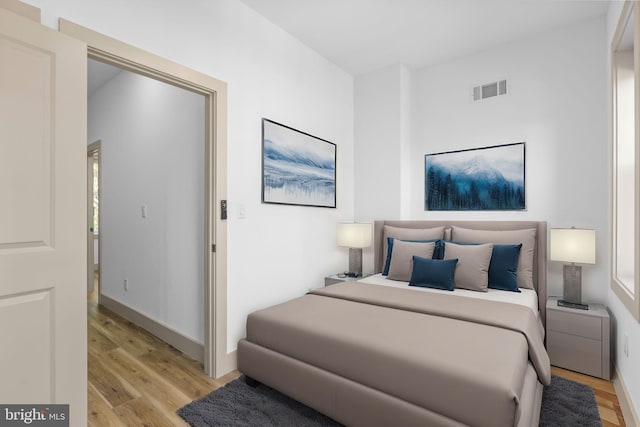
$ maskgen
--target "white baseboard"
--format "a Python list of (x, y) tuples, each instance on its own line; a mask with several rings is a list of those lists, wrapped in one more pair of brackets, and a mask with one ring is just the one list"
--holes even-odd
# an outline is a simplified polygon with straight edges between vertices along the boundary
[(631, 399), (626, 386), (617, 366), (615, 368), (615, 374), (613, 382), (623, 416), (627, 427), (640, 427), (640, 419)]
[(165, 325), (113, 299), (101, 293), (100, 298), (100, 303), (117, 314), (141, 327), (162, 340), (196, 360), (203, 363), (204, 359), (204, 346), (190, 338), (185, 336)]
[(232, 371), (237, 369), (237, 350), (234, 350), (233, 352), (227, 353), (225, 358), (222, 362), (221, 366), (222, 366), (221, 370), (224, 374), (219, 376), (227, 375), (226, 374), (231, 372)]

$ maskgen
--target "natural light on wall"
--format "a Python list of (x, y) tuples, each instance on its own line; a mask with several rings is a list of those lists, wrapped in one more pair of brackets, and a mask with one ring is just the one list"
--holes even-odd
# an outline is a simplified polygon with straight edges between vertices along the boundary
[(638, 264), (640, 259), (638, 233), (640, 229), (638, 204), (640, 152), (638, 145), (639, 136), (637, 132), (636, 114), (638, 106), (638, 89), (636, 68), (638, 51), (635, 47), (637, 43), (636, 26), (638, 11), (634, 1), (625, 4), (612, 45), (612, 104), (613, 120), (612, 187), (612, 289), (635, 316), (640, 320), (640, 297)]

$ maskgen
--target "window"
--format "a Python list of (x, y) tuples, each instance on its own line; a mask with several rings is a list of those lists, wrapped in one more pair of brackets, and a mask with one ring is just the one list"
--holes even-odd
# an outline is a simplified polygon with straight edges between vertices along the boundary
[(637, 44), (636, 25), (638, 21), (639, 8), (635, 6), (635, 2), (626, 2), (612, 44), (612, 109), (613, 117), (612, 128), (613, 132), (612, 139), (613, 144), (612, 161), (612, 275), (611, 286), (615, 293), (639, 321), (640, 319), (640, 249), (639, 245), (640, 219), (639, 205), (640, 199), (639, 189), (640, 167), (639, 122), (637, 118), (639, 105), (638, 57), (640, 49), (634, 49)]

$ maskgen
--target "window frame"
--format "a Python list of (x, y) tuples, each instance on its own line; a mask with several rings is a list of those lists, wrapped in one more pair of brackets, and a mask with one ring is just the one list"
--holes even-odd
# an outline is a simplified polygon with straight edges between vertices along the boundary
[[(612, 125), (611, 190), (611, 288), (621, 301), (639, 322), (640, 320), (640, 184), (640, 122), (639, 118), (640, 108), (640, 9), (634, 1), (627, 1), (624, 5), (611, 45), (611, 103)], [(618, 83), (617, 75), (618, 65), (616, 59), (618, 48), (631, 18), (633, 18), (633, 41), (634, 87), (634, 142), (635, 146), (634, 159), (634, 213), (633, 218), (634, 228), (634, 264), (633, 295), (629, 291), (627, 286), (621, 283), (617, 276), (617, 261), (618, 245), (617, 241), (618, 219), (617, 213), (618, 205), (618, 111), (618, 101), (617, 97)]]

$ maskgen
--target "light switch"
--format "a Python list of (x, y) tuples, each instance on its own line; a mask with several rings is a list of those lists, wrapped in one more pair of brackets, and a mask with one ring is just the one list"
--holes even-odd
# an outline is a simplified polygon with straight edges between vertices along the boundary
[(141, 208), (141, 217), (143, 218), (147, 218), (147, 207), (146, 205), (142, 205)]

